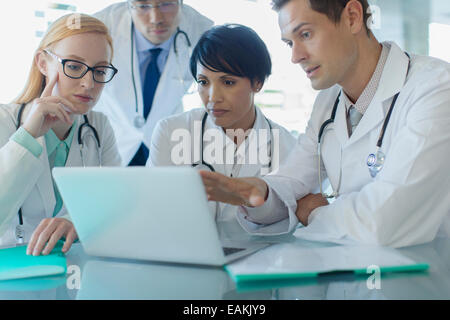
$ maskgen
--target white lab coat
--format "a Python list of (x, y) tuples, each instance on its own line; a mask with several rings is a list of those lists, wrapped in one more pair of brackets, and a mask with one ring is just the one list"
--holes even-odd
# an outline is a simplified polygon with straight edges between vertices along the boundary
[[(18, 210), (22, 208), (25, 236), (25, 242), (29, 241), (34, 230), (44, 218), (51, 218), (56, 202), (44, 136), (37, 139), (43, 148), (41, 155), (37, 158), (25, 148), (9, 138), (16, 132), (17, 116), (20, 105), (12, 104), (8, 105), (0, 105), (0, 236), (0, 246), (15, 245), (15, 229), (18, 223)], [(97, 130), (100, 140), (102, 166), (120, 166), (120, 158), (116, 145), (113, 131), (107, 119), (103, 114), (91, 111), (87, 114), (90, 124)], [(80, 146), (77, 139), (79, 126), (85, 122), (82, 116), (78, 116), (77, 125), (65, 167), (82, 167), (82, 160), (80, 154)], [(95, 140), (86, 137), (83, 153), (86, 166), (100, 166)], [(64, 205), (56, 217), (69, 218)], [(87, 133), (86, 129), (83, 129), (83, 135)]]
[[(322, 139), (323, 176), (328, 177), (334, 190), (339, 189), (340, 196), (330, 205), (313, 210), (307, 227), (298, 229), (294, 234), (305, 239), (340, 243), (355, 242), (401, 247), (431, 241), (438, 232), (445, 236), (450, 235), (450, 177), (448, 163), (450, 155), (450, 64), (430, 57), (412, 55), (411, 68), (407, 76), (408, 58), (395, 43), (387, 43), (391, 48), (376, 95), (350, 139), (348, 135), (344, 100), (340, 99), (334, 124), (329, 125)], [(269, 225), (247, 230), (255, 234), (284, 233), (292, 230), (299, 224), (295, 215), (296, 200), (318, 189), (318, 166), (317, 139), (320, 126), (329, 118), (336, 98), (341, 88), (335, 86), (318, 94), (305, 134), (299, 137), (297, 144), (286, 163), (275, 175), (264, 178), (270, 187), (270, 197), (263, 207), (248, 210), (248, 218), (256, 220), (262, 217), (275, 216), (287, 218)], [(368, 155), (375, 152), (376, 144), (387, 112), (394, 95), (400, 93), (388, 125), (381, 150), (386, 156), (384, 167), (376, 178), (371, 178), (366, 163)]]
[[(202, 107), (160, 120), (155, 129), (150, 150), (150, 155), (146, 166), (170, 166), (179, 164), (175, 157), (179, 154), (177, 146), (181, 146), (180, 142), (187, 140), (176, 132), (189, 132), (191, 139), (189, 139), (190, 152), (189, 161), (182, 164), (189, 165), (200, 162), (201, 148), (200, 144), (201, 124), (205, 111)], [(262, 167), (268, 164), (264, 157), (259, 157), (259, 153), (269, 155), (273, 151), (271, 170), (276, 170), (295, 145), (295, 138), (284, 128), (269, 120), (271, 124), (274, 134), (270, 136), (269, 126), (262, 112), (256, 107), (256, 119), (253, 127), (254, 131), (247, 137), (248, 143), (256, 142), (258, 159), (257, 163), (250, 164), (245, 159), (249, 159), (250, 147), (243, 142), (236, 151), (237, 163), (246, 163), (235, 168), (234, 177), (260, 176)], [(227, 141), (222, 144), (224, 156), (230, 146), (234, 149), (234, 142), (224, 134), (222, 128), (216, 125), (210, 116), (206, 121), (204, 133), (204, 159), (207, 163), (212, 164), (216, 172), (229, 176), (233, 173), (233, 162), (226, 162), (214, 163), (213, 159), (207, 159), (208, 155), (213, 154), (215, 149), (211, 144), (214, 140), (215, 133), (219, 133), (222, 141)], [(221, 203), (216, 213), (216, 202), (210, 202), (210, 208), (213, 213), (218, 214), (217, 221), (223, 221), (234, 219), (237, 211), (237, 207)], [(256, 133), (260, 129), (265, 129), (261, 133), (261, 139)], [(198, 169), (209, 170), (203, 166), (199, 166)], [(272, 137), (274, 145), (270, 145)]]
[[(140, 128), (134, 127), (134, 120), (137, 116), (136, 109), (136, 102), (139, 115), (143, 115), (143, 109), (142, 82), (140, 78), (139, 63), (136, 46), (134, 42), (134, 88), (131, 67), (131, 30), (132, 20), (125, 1), (121, 3), (114, 4), (95, 14), (95, 16), (107, 25), (113, 38), (114, 54), (112, 64), (119, 70), (115, 77), (105, 88), (101, 97), (94, 110), (100, 111), (107, 115), (115, 134), (120, 155), (122, 159), (122, 165), (127, 166), (143, 141), (148, 148), (150, 146), (152, 133), (158, 120), (183, 111), (182, 98), (194, 81), (189, 69), (190, 52), (185, 39), (181, 34), (177, 40), (177, 49), (179, 53), (178, 58), (172, 46), (158, 84), (151, 111), (144, 126)], [(193, 49), (202, 34), (212, 26), (212, 21), (208, 19), (187, 5), (183, 5), (181, 15), (179, 28), (188, 34)], [(135, 89), (137, 97), (137, 103), (135, 97)]]

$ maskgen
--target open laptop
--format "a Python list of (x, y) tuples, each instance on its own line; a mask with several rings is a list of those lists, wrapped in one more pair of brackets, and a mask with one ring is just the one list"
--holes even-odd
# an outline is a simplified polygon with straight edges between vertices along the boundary
[(228, 242), (224, 245), (220, 240), (215, 220), (208, 207), (207, 198), (200, 175), (195, 169), (188, 167), (163, 167), (147, 168), (143, 167), (113, 168), (98, 167), (86, 168), (72, 168), (58, 167), (53, 169), (53, 176), (76, 229), (85, 253), (96, 256), (210, 265), (220, 266), (265, 247), (266, 243), (248, 241), (240, 243)]

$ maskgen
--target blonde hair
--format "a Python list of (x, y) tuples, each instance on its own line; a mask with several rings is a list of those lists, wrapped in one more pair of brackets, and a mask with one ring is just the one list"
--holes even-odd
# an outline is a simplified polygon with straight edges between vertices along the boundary
[(58, 19), (49, 27), (33, 57), (33, 60), (27, 82), (23, 90), (13, 102), (19, 104), (29, 103), (31, 101), (40, 96), (46, 84), (45, 81), (45, 77), (39, 70), (35, 60), (36, 54), (41, 51), (70, 36), (87, 33), (95, 33), (104, 35), (111, 48), (111, 52), (113, 53), (113, 48), (112, 39), (105, 24), (99, 20), (89, 15), (76, 13), (78, 14), (68, 14)]

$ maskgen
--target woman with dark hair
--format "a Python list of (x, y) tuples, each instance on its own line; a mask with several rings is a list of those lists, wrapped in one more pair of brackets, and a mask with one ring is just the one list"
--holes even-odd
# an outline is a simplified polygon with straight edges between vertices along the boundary
[[(243, 25), (229, 24), (215, 27), (203, 34), (193, 51), (190, 62), (191, 73), (198, 84), (198, 91), (205, 108), (196, 109), (161, 120), (157, 125), (153, 134), (148, 166), (188, 165), (203, 170), (216, 171), (231, 177), (248, 176), (261, 176), (277, 169), (281, 161), (285, 159), (295, 143), (295, 139), (286, 129), (267, 119), (254, 103), (255, 94), (261, 90), (266, 79), (271, 73), (271, 60), (266, 45), (253, 30)], [(211, 209), (215, 214), (216, 220), (233, 220), (238, 208), (230, 205), (211, 203)]]

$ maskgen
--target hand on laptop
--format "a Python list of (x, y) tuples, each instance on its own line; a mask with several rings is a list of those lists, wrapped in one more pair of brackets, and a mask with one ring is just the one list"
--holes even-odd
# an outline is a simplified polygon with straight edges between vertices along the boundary
[(33, 233), (27, 248), (27, 254), (30, 255), (37, 256), (41, 254), (48, 255), (53, 249), (58, 241), (65, 236), (65, 240), (62, 252), (66, 253), (70, 248), (72, 244), (78, 237), (78, 236), (73, 225), (69, 220), (62, 218), (47, 218), (41, 222)]
[(209, 201), (217, 201), (235, 205), (254, 207), (262, 206), (267, 198), (268, 190), (267, 184), (262, 179), (256, 178), (231, 178), (219, 173), (204, 171), (199, 171), (202, 178)]

